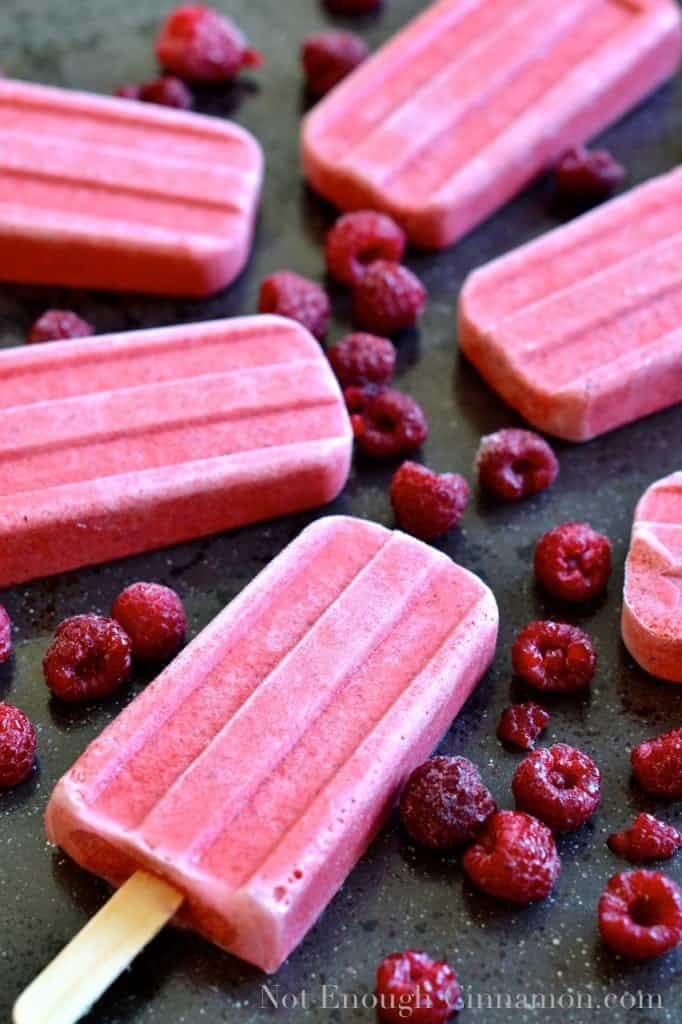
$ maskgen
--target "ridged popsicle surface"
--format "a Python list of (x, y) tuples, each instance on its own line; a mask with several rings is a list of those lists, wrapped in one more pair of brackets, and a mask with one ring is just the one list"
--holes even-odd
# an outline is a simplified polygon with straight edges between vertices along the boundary
[(275, 970), (317, 918), (384, 821), (408, 772), (429, 754), (491, 662), (497, 636), (497, 609), (493, 596), (480, 580), (435, 550), (407, 536), (361, 520), (333, 517), (316, 522), (282, 553), (92, 745), (58, 785), (47, 811), (48, 834), (83, 866), (119, 884), (140, 865), (164, 876), (187, 895), (182, 921), (224, 947), (267, 970)]

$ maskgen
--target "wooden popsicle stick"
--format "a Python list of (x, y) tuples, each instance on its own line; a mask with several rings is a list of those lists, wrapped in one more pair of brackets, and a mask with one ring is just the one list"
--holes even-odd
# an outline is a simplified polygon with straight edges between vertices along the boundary
[(14, 1024), (73, 1024), (83, 1016), (136, 956), (173, 916), (184, 900), (184, 896), (167, 883), (143, 871), (137, 871), (26, 989), (15, 1003), (13, 1014)]

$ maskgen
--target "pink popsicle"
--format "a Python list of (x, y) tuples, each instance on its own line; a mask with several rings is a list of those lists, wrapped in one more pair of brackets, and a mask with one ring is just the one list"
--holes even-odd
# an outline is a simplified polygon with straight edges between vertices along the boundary
[(682, 22), (677, 2), (668, 0), (438, 0), (340, 85), (306, 117), (302, 141), (304, 171), (313, 188), (344, 210), (370, 207), (390, 213), (404, 226), (414, 244), (432, 249), (451, 244), (505, 203), (572, 146), (584, 142), (620, 116), (672, 74), (679, 63), (682, 46)]
[(568, 440), (584, 441), (682, 400), (682, 168), (640, 186), (609, 203), (474, 272), (464, 285), (459, 306), (459, 346), (491, 386), (535, 427)]
[(630, 548), (627, 560), (622, 621), (622, 635), (629, 652), (642, 667), (653, 675), (673, 682), (682, 683), (682, 472), (677, 472), (655, 483), (645, 492), (636, 509)]
[(353, 437), (340, 389), (319, 344), (297, 323), (272, 316), (257, 316), (0, 350), (0, 407), (3, 419), (0, 453), (0, 587), (82, 566), (106, 561), (321, 504), (335, 498), (348, 477)]
[(492, 593), (477, 577), (452, 563), (445, 555), (401, 533), (356, 519), (329, 517), (310, 526), (119, 716), (58, 784), (47, 807), (47, 834), (83, 866), (118, 886), (140, 867), (166, 879), (186, 896), (179, 921), (232, 952), (270, 972), (276, 970), (309, 929), (384, 822), (409, 771), (431, 752), (489, 665), (496, 643), (498, 611)]
[(141, 103), (0, 79), (0, 279), (16, 282), (48, 284), (201, 297), (224, 288), (240, 273), (249, 255), (262, 180), (263, 162), (260, 146), (248, 132), (230, 122)]

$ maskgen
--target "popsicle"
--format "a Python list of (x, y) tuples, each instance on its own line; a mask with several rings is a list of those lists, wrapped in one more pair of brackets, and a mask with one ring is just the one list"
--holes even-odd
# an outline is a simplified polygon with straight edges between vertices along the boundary
[(257, 316), (0, 350), (0, 407), (3, 419), (0, 454), (0, 587), (86, 565), (111, 560), (325, 503), (337, 495), (348, 477), (353, 436), (340, 389), (319, 344), (298, 323), (273, 316)]
[(389, 213), (402, 224), (414, 245), (436, 249), (454, 242), (504, 204), (572, 146), (584, 142), (619, 117), (671, 75), (679, 64), (682, 47), (682, 20), (676, 0), (573, 0), (569, 3), (525, 0), (438, 0), (312, 109), (304, 124), (302, 142), (304, 172), (312, 187), (343, 210), (372, 207)]
[[(84, 867), (118, 886), (146, 871), (183, 897), (177, 921), (268, 972), (275, 971), (308, 931), (387, 817), (408, 773), (431, 752), (489, 665), (496, 643), (498, 615), (494, 596), (478, 578), (423, 542), (368, 522), (339, 516), (319, 519), (273, 561), (95, 741), (57, 785), (46, 809), (47, 835)], [(35, 991), (19, 1021), (29, 1020)]]
[(603, 206), (474, 272), (464, 284), (459, 307), (459, 347), (494, 390), (536, 428), (572, 441), (584, 441), (682, 400), (682, 273), (682, 167), (637, 188)]
[(641, 667), (653, 675), (672, 682), (682, 683), (682, 470), (654, 483), (644, 494), (636, 509), (630, 548), (626, 564), (624, 599), (622, 615), (622, 636), (628, 650)]
[(247, 131), (229, 122), (143, 103), (0, 79), (0, 280), (201, 297), (226, 287), (241, 271), (249, 255), (263, 172), (263, 159), (259, 145)]

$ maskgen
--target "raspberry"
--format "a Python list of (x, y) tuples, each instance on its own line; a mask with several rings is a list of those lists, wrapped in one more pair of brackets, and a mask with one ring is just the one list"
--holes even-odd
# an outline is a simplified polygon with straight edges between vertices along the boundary
[(183, 81), (176, 77), (168, 75), (158, 77), (142, 83), (137, 89), (137, 98), (143, 102), (151, 103), (184, 110), (190, 109), (193, 105), (193, 96)]
[(140, 87), (137, 85), (129, 84), (125, 84), (116, 88), (114, 92), (115, 97), (133, 100), (140, 100)]
[(388, 335), (414, 326), (425, 307), (426, 293), (422, 284), (410, 270), (397, 263), (380, 259), (372, 262), (367, 268), (355, 288), (353, 296), (353, 313), (355, 321), (364, 329)]
[(9, 788), (25, 781), (32, 773), (36, 747), (36, 736), (34, 728), (27, 716), (20, 709), (8, 704), (0, 703), (0, 788)]
[(606, 589), (611, 571), (611, 542), (604, 536), (596, 532), (588, 524), (572, 522), (557, 526), (539, 539), (535, 554), (535, 572), (540, 582), (550, 594), (565, 601), (582, 602), (599, 596)]
[(170, 659), (176, 654), (184, 639), (186, 630), (186, 617), (181, 599), (174, 590), (156, 583), (138, 582), (125, 589), (116, 599), (112, 608), (112, 616), (123, 628), (130, 638), (133, 656), (146, 661), (161, 661)]
[(131, 644), (129, 638), (118, 622), (92, 613), (69, 618), (60, 624), (43, 660), (43, 667), (46, 683), (55, 696), (70, 702), (98, 699), (111, 695), (129, 678), (131, 665)]
[(299, 322), (319, 340), (325, 338), (331, 313), (329, 298), (323, 288), (318, 284), (290, 271), (282, 271), (271, 275), (262, 282), (260, 290), (259, 312), (276, 314)]
[(579, 628), (563, 623), (551, 621), (533, 621), (518, 634), (512, 649), (512, 664), (514, 672), (535, 688), (541, 691), (565, 694), (578, 692), (586, 687), (593, 678), (597, 661), (596, 651), (589, 635)]
[(534, 746), (536, 740), (547, 726), (550, 720), (550, 714), (536, 703), (526, 702), (506, 708), (502, 713), (497, 730), (497, 736), (504, 742), (523, 750), (531, 750)]
[(682, 799), (682, 727), (668, 733), (642, 743), (634, 749), (631, 755), (631, 762), (636, 780), (645, 790), (656, 796), (669, 799)]
[(682, 845), (682, 835), (672, 826), (664, 823), (648, 813), (640, 813), (628, 831), (612, 834), (608, 840), (608, 846), (615, 853), (635, 862), (643, 862), (671, 858)]
[(367, 271), (368, 266), (378, 260), (398, 262), (402, 259), (406, 246), (406, 236), (401, 227), (391, 218), (384, 214), (373, 211), (356, 211), (341, 216), (326, 235), (325, 252), (327, 268), (330, 275), (341, 283), (351, 287), (357, 286)]
[(555, 169), (554, 175), (557, 191), (563, 197), (579, 203), (593, 203), (606, 199), (624, 182), (626, 175), (625, 168), (613, 158), (607, 150), (589, 151), (583, 147), (576, 147), (565, 154)]
[(247, 46), (244, 36), (232, 21), (216, 10), (200, 4), (188, 4), (177, 7), (164, 21), (156, 42), (156, 54), (161, 65), (168, 72), (190, 82), (217, 83), (229, 81), (244, 67), (261, 65), (262, 58), (259, 52)]
[(476, 466), (481, 487), (496, 497), (508, 501), (515, 500), (544, 491), (556, 480), (559, 472), (559, 464), (554, 452), (545, 440), (531, 431), (508, 428), (482, 438), (476, 460)]
[(424, 952), (411, 950), (392, 954), (382, 961), (377, 971), (375, 992), (379, 1019), (390, 1024), (402, 1024), (406, 1018), (415, 1024), (442, 1024), (463, 1007), (462, 993), (455, 971), (446, 961), (435, 961)]
[(6, 661), (10, 658), (12, 650), (12, 643), (11, 622), (9, 616), (4, 607), (0, 604), (0, 664)]
[(351, 402), (351, 421), (356, 441), (362, 452), (373, 457), (392, 457), (410, 454), (417, 450), (427, 437), (428, 427), (423, 411), (416, 401), (409, 396), (393, 389), (376, 390), (352, 388), (346, 391), (346, 400)]
[(462, 865), (474, 885), (489, 895), (516, 903), (525, 904), (543, 899), (549, 895), (559, 875), (561, 864), (552, 832), (541, 822), (529, 815), (518, 811), (499, 811), (491, 816), (476, 841), (462, 856)]
[(306, 79), (307, 88), (314, 96), (321, 96), (328, 92), (367, 58), (368, 50), (364, 40), (350, 32), (336, 31), (328, 31), (311, 35), (302, 40), (301, 57)]
[(76, 314), (70, 311), (53, 309), (46, 312), (32, 325), (27, 336), (27, 343), (41, 343), (56, 340), (72, 339), (90, 336), (94, 334), (93, 326)]
[(418, 766), (408, 778), (400, 799), (400, 812), (403, 825), (412, 839), (425, 847), (442, 850), (458, 847), (474, 839), (486, 821), (496, 810), (495, 800), (483, 783), (475, 765), (465, 758), (440, 756), (431, 759)]
[(333, 370), (343, 388), (368, 384), (386, 384), (390, 382), (394, 370), (396, 355), (394, 346), (388, 339), (365, 333), (354, 333), (345, 337), (332, 346), (327, 353)]
[(528, 755), (517, 768), (512, 781), (512, 788), (517, 808), (533, 815), (543, 822), (555, 832), (567, 832), (575, 830), (587, 821), (597, 809), (601, 798), (601, 773), (590, 757), (564, 743), (559, 743), (547, 749), (540, 749)]
[(423, 540), (434, 540), (459, 522), (469, 499), (469, 487), (463, 477), (453, 473), (439, 474), (421, 465), (409, 461), (402, 464), (392, 477), (390, 488), (390, 496), (398, 525), (404, 530)]
[(629, 959), (639, 961), (658, 956), (675, 948), (682, 940), (682, 889), (671, 879), (659, 872), (649, 870), (623, 871), (610, 879), (604, 892), (600, 898), (598, 910), (599, 929), (603, 940), (613, 951)]

